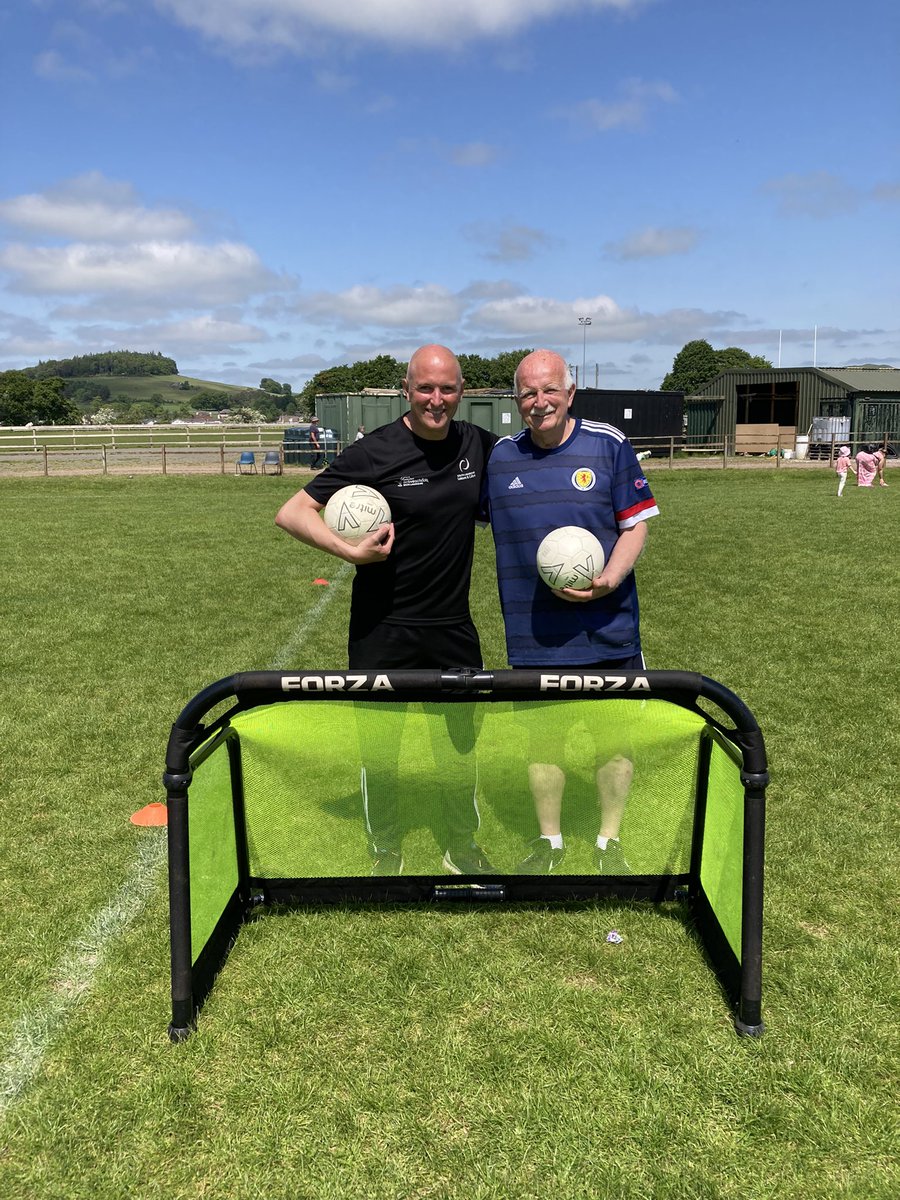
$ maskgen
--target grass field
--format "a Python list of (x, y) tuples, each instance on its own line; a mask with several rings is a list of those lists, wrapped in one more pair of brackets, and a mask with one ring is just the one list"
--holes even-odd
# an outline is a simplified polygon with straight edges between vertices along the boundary
[(102, 383), (109, 388), (111, 399), (123, 397), (130, 403), (149, 401), (153, 395), (160, 394), (166, 402), (177, 404), (190, 403), (191, 391), (182, 390), (181, 384), (187, 382), (193, 390), (206, 390), (225, 393), (231, 395), (246, 390), (244, 386), (204, 380), (180, 375), (105, 375), (75, 376), (66, 382)]
[[(228, 1197), (483, 1200), (490, 1198), (892, 1198), (900, 1194), (896, 761), (900, 758), (898, 670), (900, 486), (836, 495), (829, 472), (655, 471), (650, 474), (662, 510), (639, 568), (645, 649), (651, 667), (699, 670), (732, 687), (752, 708), (766, 736), (770, 763), (763, 1039), (741, 1041), (689, 930), (668, 911), (626, 904), (506, 909), (306, 909), (246, 927), (188, 1043), (169, 1043), (168, 938), (162, 831), (131, 826), (131, 813), (158, 798), (168, 727), (185, 702), (210, 681), (244, 668), (344, 666), (349, 570), (277, 532), (272, 517), (297, 478), (219, 476), (0, 480), (4, 670), (0, 676), (0, 904), (0, 1195), (10, 1200)], [(478, 533), (473, 603), (488, 666), (506, 665), (488, 531)], [(604, 941), (611, 927), (624, 935), (619, 947)]]

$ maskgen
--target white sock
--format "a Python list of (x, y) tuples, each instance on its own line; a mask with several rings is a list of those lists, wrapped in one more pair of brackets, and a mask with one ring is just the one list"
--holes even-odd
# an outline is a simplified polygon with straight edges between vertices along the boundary
[(553, 849), (563, 849), (563, 838), (561, 833), (554, 835), (541, 835), (543, 839), (548, 841)]
[(611, 839), (598, 835), (596, 842), (597, 847), (601, 850), (606, 850), (608, 843)]

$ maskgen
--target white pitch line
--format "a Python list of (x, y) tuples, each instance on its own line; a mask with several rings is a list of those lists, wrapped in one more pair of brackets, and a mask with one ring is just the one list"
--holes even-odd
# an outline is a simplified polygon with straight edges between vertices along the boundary
[(307, 619), (302, 626), (298, 628), (289, 640), (277, 653), (269, 669), (281, 670), (290, 665), (294, 656), (302, 647), (309, 630), (315, 626), (333, 599), (336, 591), (354, 568), (352, 564), (345, 561), (341, 565), (330, 586), (324, 589), (318, 600), (309, 613)]
[[(95, 914), (72, 944), (57, 966), (45, 998), (18, 1019), (0, 1067), (0, 1122), (38, 1073), (50, 1045), (57, 1038), (78, 1005), (90, 990), (113, 941), (124, 933), (143, 910), (156, 883), (156, 873), (166, 860), (166, 839), (156, 830), (142, 838), (136, 858), (125, 881), (111, 900)], [(337, 572), (331, 586), (323, 592), (310, 611), (307, 618), (275, 656), (269, 670), (282, 670), (299, 650), (332, 601), (336, 591), (352, 569), (352, 564), (344, 562)]]

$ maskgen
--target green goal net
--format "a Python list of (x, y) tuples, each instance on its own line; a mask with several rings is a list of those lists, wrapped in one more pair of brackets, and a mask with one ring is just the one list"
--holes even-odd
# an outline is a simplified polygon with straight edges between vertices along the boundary
[[(186, 1037), (244, 919), (262, 904), (336, 900), (471, 902), (612, 898), (684, 902), (735, 1011), (739, 1033), (761, 1033), (760, 997), (765, 754), (761, 733), (748, 709), (732, 692), (702, 676), (678, 671), (607, 675), (573, 669), (562, 674), (517, 670), (492, 672), (260, 672), (233, 676), (206, 689), (187, 706), (174, 725), (167, 755), (173, 1039)], [(565, 847), (537, 861), (533, 851), (549, 819), (559, 826)], [(618, 858), (603, 851), (597, 837), (614, 820)]]

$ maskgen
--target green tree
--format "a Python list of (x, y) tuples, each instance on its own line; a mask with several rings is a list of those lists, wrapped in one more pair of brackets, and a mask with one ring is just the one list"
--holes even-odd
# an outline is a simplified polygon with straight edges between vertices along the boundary
[(671, 371), (663, 379), (660, 390), (675, 390), (691, 394), (718, 374), (720, 370), (715, 352), (707, 340), (696, 340), (687, 343), (675, 357)]
[(500, 353), (491, 360), (491, 387), (512, 389), (515, 372), (519, 364), (533, 350), (527, 349), (520, 349)]
[(0, 374), (0, 424), (15, 425), (58, 425), (81, 424), (81, 413), (78, 407), (64, 395), (62, 378), (32, 378), (24, 371), (8, 371)]
[(715, 352), (720, 371), (732, 369), (761, 369), (772, 368), (772, 362), (760, 355), (752, 355), (747, 351), (741, 348), (732, 346)]
[(475, 389), (490, 387), (492, 378), (491, 361), (478, 354), (460, 354), (458, 358), (465, 382), (467, 388)]
[(687, 343), (675, 357), (671, 371), (663, 379), (660, 390), (676, 390), (691, 394), (724, 370), (733, 369), (757, 369), (772, 368), (772, 362), (760, 356), (754, 356), (739, 347), (729, 347), (716, 351), (707, 340), (696, 340)]
[(26, 370), (34, 378), (63, 377), (98, 375), (132, 375), (143, 376), (177, 374), (177, 365), (174, 359), (162, 355), (158, 352), (149, 353), (118, 350), (60, 360), (48, 360)]

